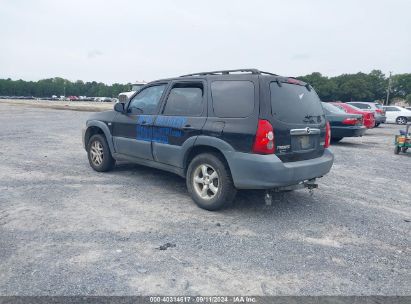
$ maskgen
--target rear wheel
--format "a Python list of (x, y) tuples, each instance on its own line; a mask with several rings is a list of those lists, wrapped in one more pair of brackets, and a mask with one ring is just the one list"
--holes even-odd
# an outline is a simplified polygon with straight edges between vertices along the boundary
[(399, 146), (395, 146), (394, 151), (395, 154), (399, 154), (401, 149)]
[(396, 119), (396, 123), (402, 125), (406, 124), (407, 122), (407, 118), (405, 117), (399, 117)]
[(88, 158), (90, 166), (95, 170), (101, 172), (109, 171), (114, 167), (115, 161), (112, 156), (107, 142), (105, 137), (100, 134), (96, 134), (91, 137), (88, 143), (87, 148)]
[(196, 204), (201, 208), (212, 211), (220, 209), (226, 206), (232, 202), (236, 194), (236, 190), (234, 186), (230, 172), (224, 160), (216, 154), (208, 153), (198, 155), (191, 161), (187, 170), (186, 182), (189, 193)]

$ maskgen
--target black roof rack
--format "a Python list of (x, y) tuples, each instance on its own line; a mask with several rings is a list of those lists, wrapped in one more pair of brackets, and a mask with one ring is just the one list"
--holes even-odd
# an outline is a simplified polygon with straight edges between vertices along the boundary
[(258, 75), (265, 74), (275, 76), (279, 76), (273, 73), (261, 71), (257, 69), (236, 69), (234, 70), (222, 70), (218, 71), (204, 72), (189, 74), (183, 75), (179, 77), (195, 76), (214, 75), (227, 75), (231, 73), (238, 73), (238, 72), (255, 74)]

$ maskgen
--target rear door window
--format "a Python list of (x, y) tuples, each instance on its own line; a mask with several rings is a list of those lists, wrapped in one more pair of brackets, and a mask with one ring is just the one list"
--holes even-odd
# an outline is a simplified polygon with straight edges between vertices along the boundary
[(324, 118), (324, 112), (319, 98), (313, 89), (309, 90), (304, 86), (286, 83), (281, 83), (281, 87), (277, 82), (271, 82), (270, 85), (271, 97), (272, 113), (275, 118), (281, 121), (289, 123), (307, 124), (308, 123), (321, 123)]
[(222, 118), (244, 118), (249, 116), (253, 113), (255, 101), (254, 98), (254, 84), (250, 81), (240, 81), (235, 80), (231, 81), (212, 81), (211, 86), (212, 102), (215, 115)]
[(171, 90), (167, 99), (163, 114), (165, 115), (184, 116), (198, 116), (202, 114), (203, 108), (203, 87), (202, 83), (183, 83), (179, 84), (175, 84)]

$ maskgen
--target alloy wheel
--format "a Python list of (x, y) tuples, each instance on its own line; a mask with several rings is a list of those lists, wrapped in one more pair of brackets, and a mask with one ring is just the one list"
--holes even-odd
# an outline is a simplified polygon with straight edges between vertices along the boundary
[(94, 165), (99, 166), (102, 164), (104, 156), (103, 150), (103, 146), (100, 141), (96, 140), (91, 145), (90, 149), (91, 159)]
[(397, 119), (397, 123), (400, 124), (406, 124), (407, 121), (406, 118), (402, 117), (398, 117)]
[(193, 182), (194, 188), (197, 194), (203, 199), (209, 200), (215, 197), (219, 190), (219, 177), (217, 171), (211, 166), (207, 164), (200, 164), (195, 170), (193, 176)]

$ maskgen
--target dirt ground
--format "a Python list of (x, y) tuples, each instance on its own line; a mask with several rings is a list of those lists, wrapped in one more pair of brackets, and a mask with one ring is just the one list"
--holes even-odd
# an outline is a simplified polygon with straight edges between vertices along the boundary
[(92, 102), (70, 101), (61, 101), (39, 100), (32, 100), (10, 99), (0, 99), (0, 104), (4, 104), (27, 107), (26, 106), (41, 108), (45, 108), (62, 110), (85, 111), (101, 111), (110, 110), (114, 108), (114, 103), (108, 102)]
[(233, 207), (220, 212), (207, 212), (196, 207), (187, 194), (184, 180), (170, 173), (122, 162), (110, 173), (97, 173), (90, 168), (81, 143), (81, 131), (90, 113), (59, 110), (8, 104), (0, 102), (0, 295), (231, 295), (240, 293), (244, 295), (410, 295), (411, 251), (410, 247), (411, 215), (411, 155), (393, 155), (393, 137), (401, 127), (387, 124), (371, 130), (362, 138), (348, 138), (331, 147), (336, 157), (331, 173), (319, 180), (319, 188), (312, 196), (305, 190), (276, 195), (272, 206), (265, 206), (262, 191), (240, 191)]

